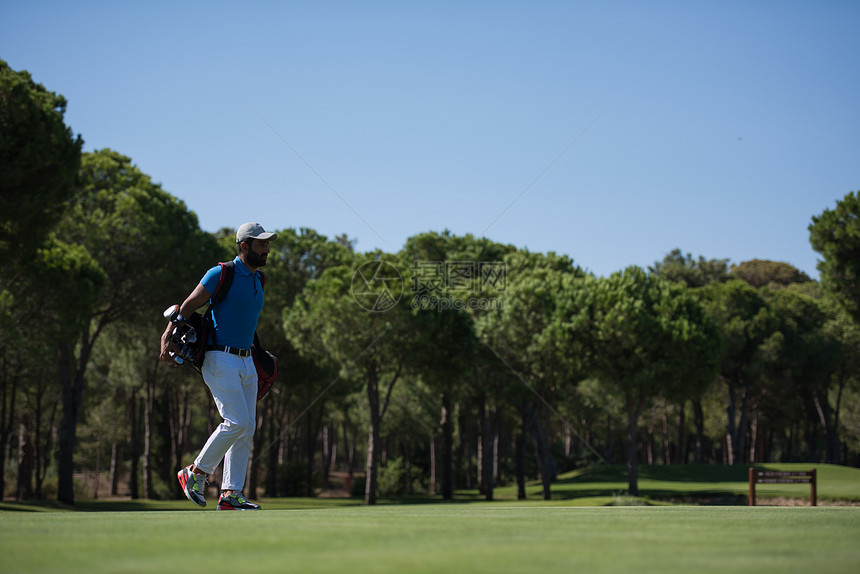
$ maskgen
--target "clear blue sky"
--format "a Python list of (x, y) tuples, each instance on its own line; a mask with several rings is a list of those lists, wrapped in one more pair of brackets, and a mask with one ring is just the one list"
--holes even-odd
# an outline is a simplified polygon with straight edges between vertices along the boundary
[(501, 2), (66, 2), (3, 0), (0, 4), (0, 58), (69, 100), (66, 123), (84, 138), (86, 151), (108, 147), (124, 154), (198, 215), (202, 229), (213, 231), (254, 219), (273, 229), (310, 227), (330, 237), (343, 233), (356, 240), (358, 250), (399, 251), (408, 236), (431, 230), (470, 233), (535, 251), (564, 253), (599, 276), (633, 265), (648, 267), (676, 247), (694, 255), (740, 262), (756, 258), (788, 262), (816, 278), (817, 254), (810, 248), (807, 228), (811, 219), (860, 185), (860, 1)]

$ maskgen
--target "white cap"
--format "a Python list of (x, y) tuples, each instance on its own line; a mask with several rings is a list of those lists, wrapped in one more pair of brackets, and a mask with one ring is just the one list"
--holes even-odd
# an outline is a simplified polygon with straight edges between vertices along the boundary
[(236, 242), (239, 243), (248, 239), (269, 240), (273, 241), (277, 239), (277, 234), (265, 231), (261, 224), (254, 222), (248, 222), (243, 224), (238, 228), (236, 236)]

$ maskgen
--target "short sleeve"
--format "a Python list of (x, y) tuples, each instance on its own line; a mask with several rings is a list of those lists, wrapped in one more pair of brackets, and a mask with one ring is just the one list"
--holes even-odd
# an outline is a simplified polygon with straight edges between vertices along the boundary
[(210, 294), (210, 295), (214, 293), (220, 279), (221, 269), (221, 265), (215, 265), (206, 272), (200, 282), (203, 286)]

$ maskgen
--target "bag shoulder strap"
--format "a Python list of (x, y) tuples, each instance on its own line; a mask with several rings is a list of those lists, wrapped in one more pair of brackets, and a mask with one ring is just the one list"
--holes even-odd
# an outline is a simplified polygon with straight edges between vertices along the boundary
[[(259, 275), (262, 289), (265, 289), (266, 281), (266, 274), (261, 270), (259, 269), (256, 271)], [(257, 331), (255, 331), (254, 336), (253, 346), (259, 349), (261, 348)]]
[(257, 269), (256, 273), (259, 275), (262, 289), (265, 289), (266, 281), (267, 279), (265, 274), (262, 270), (258, 269)]
[(221, 271), (218, 283), (210, 298), (210, 307), (224, 299), (229, 291), (232, 284), (235, 272), (234, 262), (232, 260), (225, 262), (218, 262), (221, 267)]
[[(225, 262), (219, 262), (221, 269), (219, 280), (216, 286), (215, 291), (211, 294), (208, 308), (205, 313), (206, 320), (212, 322), (212, 317), (213, 307), (225, 298), (231, 287), (235, 271), (233, 260)], [(217, 344), (215, 328), (209, 330), (210, 331), (213, 344)]]
[[(233, 260), (225, 262), (219, 262), (221, 269), (221, 273), (215, 291), (210, 298), (210, 302), (212, 305), (224, 299), (229, 291), (232, 284), (235, 273), (235, 265)], [(267, 278), (264, 272), (258, 269), (256, 272), (259, 276), (262, 288), (265, 288)]]

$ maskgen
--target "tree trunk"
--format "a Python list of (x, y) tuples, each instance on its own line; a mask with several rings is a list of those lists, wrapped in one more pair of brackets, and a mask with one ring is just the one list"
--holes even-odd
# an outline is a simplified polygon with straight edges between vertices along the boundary
[(772, 457), (773, 448), (773, 444), (775, 439), (775, 433), (774, 429), (770, 426), (767, 437), (766, 448), (763, 459), (766, 462), (773, 462)]
[(726, 410), (727, 418), (727, 431), (726, 435), (727, 451), (727, 464), (734, 465), (734, 442), (736, 434), (736, 426), (737, 402), (735, 380), (733, 376), (729, 376), (727, 381), (729, 398), (729, 404)]
[(263, 439), (263, 428), (266, 421), (262, 412), (257, 411), (254, 434), (252, 438), (251, 449), (248, 468), (247, 490), (255, 499), (258, 495), (258, 491), (260, 483), (261, 465), (261, 456), (257, 453), (260, 453), (263, 446), (262, 437)]
[(18, 473), (17, 480), (16, 497), (18, 501), (29, 500), (33, 497), (33, 477), (35, 457), (33, 445), (32, 432), (30, 428), (32, 424), (32, 416), (22, 416), (19, 424), (18, 443)]
[[(170, 434), (169, 438), (171, 447), (170, 452), (170, 458), (165, 471), (165, 478), (172, 477), (173, 473), (182, 467), (182, 458), (185, 453), (191, 450), (189, 434), (191, 421), (191, 411), (189, 403), (189, 394), (187, 390), (180, 392), (169, 387), (166, 394), (168, 405), (168, 409), (171, 414), (169, 425)], [(153, 378), (157, 377), (157, 361), (152, 372)]]
[(81, 402), (83, 381), (77, 381), (77, 369), (73, 368), (70, 344), (62, 343), (58, 346), (60, 378), (63, 410), (58, 433), (58, 501), (67, 504), (74, 504), (74, 484), (73, 480), (74, 464), (73, 458), (76, 441), (76, 432)]
[[(346, 414), (343, 424), (343, 438), (346, 449), (346, 455), (347, 475), (352, 479), (354, 472), (355, 457), (356, 451), (356, 433), (347, 415)], [(352, 430), (352, 436), (350, 437), (349, 430)]]
[[(176, 425), (167, 424), (166, 416), (175, 411), (175, 407), (170, 406), (170, 388), (159, 389), (159, 383), (157, 375), (153, 374), (155, 398), (153, 409), (153, 428), (157, 437), (153, 442), (153, 458), (152, 467), (155, 471), (162, 484), (177, 484), (172, 491), (178, 500), (183, 497), (176, 481), (176, 474), (179, 468), (173, 461), (173, 453), (176, 449), (174, 445)], [(156, 373), (157, 363), (153, 361), (153, 372)], [(157, 484), (157, 479), (153, 484)]]
[(544, 500), (551, 500), (551, 484), (555, 477), (555, 472), (554, 463), (550, 449), (548, 428), (539, 417), (532, 413), (530, 417), (533, 434), (537, 450)]
[(403, 456), (405, 464), (406, 495), (410, 495), (414, 494), (413, 480), (413, 473), (411, 451), (412, 449), (407, 445), (403, 445)]
[(322, 485), (324, 489), (329, 489), (330, 487), (329, 475), (331, 470), (334, 441), (332, 427), (331, 423), (322, 427), (322, 454), (321, 458), (322, 476)]
[(741, 411), (739, 422), (734, 439), (733, 443), (734, 461), (743, 460), (743, 456), (749, 416), (749, 410), (750, 388), (748, 383), (745, 378), (742, 384)]
[(672, 462), (671, 453), (671, 442), (669, 437), (668, 412), (669, 405), (667, 404), (662, 414), (661, 420), (662, 426), (662, 434), (663, 460), (663, 464), (667, 465)]
[(526, 409), (522, 406), (520, 407), (521, 421), (520, 431), (516, 435), (515, 453), (516, 463), (517, 497), (518, 500), (526, 500), (525, 475), (525, 441), (528, 430)]
[(114, 439), (111, 445), (111, 451), (110, 472), (109, 476), (110, 482), (110, 496), (118, 496), (119, 456), (119, 444), (118, 440)]
[(365, 505), (375, 505), (377, 501), (378, 479), (378, 460), (380, 444), (379, 435), (380, 431), (379, 427), (381, 422), (379, 403), (378, 370), (375, 364), (371, 363), (366, 368), (366, 388), (370, 413), (370, 421), (366, 470)]
[(604, 458), (607, 463), (610, 464), (612, 463), (612, 431), (611, 416), (607, 414), (606, 421), (606, 442), (604, 450)]
[(492, 501), (494, 497), (494, 445), (496, 444), (495, 429), (491, 421), (495, 418), (487, 411), (486, 404), (486, 400), (482, 400), (481, 403), (482, 458), (482, 484), (486, 501)]
[(492, 469), (493, 477), (493, 485), (500, 480), (500, 467), (499, 463), (501, 454), (500, 451), (500, 413), (497, 407), (494, 412), (492, 426), (493, 424), (493, 450), (492, 454), (493, 465)]
[(130, 422), (131, 431), (129, 438), (130, 473), (129, 484), (130, 495), (132, 500), (138, 499), (140, 495), (139, 481), (138, 478), (140, 455), (140, 434), (138, 410), (138, 400), (133, 391), (128, 395), (126, 411)]
[(752, 464), (756, 462), (756, 457), (759, 437), (758, 418), (753, 418), (750, 424), (750, 440), (749, 459), (749, 463)]
[[(143, 495), (145, 499), (150, 499), (154, 497), (153, 474), (152, 466), (154, 453), (153, 452), (153, 435), (154, 399), (155, 393), (153, 376), (149, 376), (145, 382), (145, 392), (143, 422), (144, 429), (143, 444)], [(181, 493), (177, 492), (177, 496)]]
[(820, 397), (818, 392), (813, 389), (813, 399), (817, 415), (825, 434), (825, 458), (824, 462), (834, 464), (837, 458), (838, 444), (838, 436), (835, 436), (832, 422), (832, 409), (826, 396)]
[(465, 487), (470, 490), (475, 487), (475, 481), (473, 449), (476, 441), (475, 436), (475, 426), (471, 420), (471, 409), (467, 406), (460, 411), (461, 415), (459, 427), (462, 439), (459, 442), (462, 452), (462, 459), (465, 463)]
[[(37, 407), (36, 450), (35, 494), (36, 499), (43, 499), (43, 483), (50, 465), (50, 457), (53, 451), (53, 432), (48, 432), (44, 445), (41, 436), (42, 405), (41, 404), (42, 395), (40, 394), (37, 401)], [(55, 429), (56, 416), (59, 408), (57, 401), (52, 401), (49, 418), (44, 427), (50, 429)]]
[(846, 460), (844, 456), (841, 456), (842, 447), (839, 435), (839, 428), (842, 397), (846, 381), (844, 376), (840, 373), (834, 409), (834, 419), (832, 433), (833, 433), (834, 443), (832, 446), (834, 453), (836, 453), (833, 463), (836, 464), (844, 463)]
[(628, 393), (625, 398), (626, 402), (628, 418), (627, 447), (628, 490), (630, 496), (638, 496), (638, 471), (637, 448), (637, 427), (643, 401), (641, 398), (636, 400)]
[(430, 473), (430, 482), (429, 493), (434, 496), (437, 492), (437, 483), (436, 478), (437, 474), (436, 463), (436, 453), (435, 436), (431, 431), (429, 439)]
[(101, 442), (99, 439), (96, 444), (96, 459), (94, 477), (93, 495), (93, 499), (98, 499), (99, 493), (99, 489), (101, 466)]
[(18, 377), (10, 375), (10, 371), (8, 361), (4, 355), (3, 362), (2, 373), (0, 373), (0, 500), (2, 500), (2, 496), (5, 491), (5, 483), (4, 472), (6, 460), (7, 447), (12, 430), (15, 416), (16, 392)]
[[(163, 397), (163, 406), (157, 410), (162, 411), (166, 411), (167, 416), (167, 420), (157, 426), (166, 426), (168, 432), (165, 436), (167, 445), (169, 445), (167, 459), (163, 464), (161, 475), (168, 473), (176, 472), (181, 466), (182, 447), (181, 443), (182, 427), (183, 422), (181, 403), (174, 388), (166, 387)], [(161, 458), (165, 458), (162, 454)]]
[(280, 438), (276, 432), (274, 422), (275, 415), (274, 408), (274, 396), (265, 402), (263, 410), (263, 424), (261, 430), (261, 442), (268, 445), (265, 453), (267, 466), (265, 480), (265, 494), (269, 497), (274, 497), (278, 496), (277, 489), (277, 458), (280, 447)]
[(653, 450), (653, 426), (649, 425), (646, 432), (646, 436), (644, 442), (644, 446), (646, 462), (648, 465), (652, 465), (654, 463)]
[(484, 484), (484, 472), (485, 462), (484, 458), (485, 446), (484, 436), (486, 423), (485, 399), (482, 395), (476, 402), (478, 413), (478, 420), (476, 448), (477, 476), (477, 482), (479, 494), (485, 495)]
[(704, 462), (704, 417), (702, 404), (700, 399), (693, 400), (694, 422), (696, 429), (696, 442), (694, 463), (700, 464)]
[(453, 500), (453, 433), (452, 408), (450, 396), (447, 392), (442, 392), (441, 426), (443, 442), (442, 455), (442, 496), (444, 500)]
[(741, 399), (741, 409), (738, 424), (735, 429), (735, 433), (732, 439), (732, 448), (733, 460), (732, 464), (743, 460), (745, 441), (747, 434), (747, 430), (749, 411), (749, 385), (745, 379), (740, 384), (742, 392)]
[(818, 439), (819, 437), (816, 426), (810, 416), (806, 416), (805, 429), (806, 440), (809, 450), (807, 455), (807, 459), (813, 461), (819, 461), (819, 450)]
[(319, 415), (314, 418), (313, 411), (310, 411), (305, 418), (306, 422), (305, 444), (306, 454), (306, 485), (305, 496), (310, 497), (314, 497), (314, 483), (313, 479), (315, 467), (316, 455), (316, 440), (323, 416), (323, 409), (321, 405), (318, 411)]
[(685, 431), (686, 422), (685, 421), (685, 409), (686, 403), (682, 401), (679, 406), (676, 418), (677, 431), (676, 436), (675, 456), (672, 459), (674, 463), (679, 464), (684, 463), (684, 457), (686, 450), (685, 445), (687, 434)]
[(68, 504), (74, 504), (74, 485), (73, 476), (77, 426), (81, 413), (86, 379), (85, 372), (94, 343), (106, 323), (99, 323), (92, 333), (84, 332), (81, 337), (77, 359), (72, 353), (73, 346), (68, 342), (63, 342), (58, 345), (59, 365), (63, 411), (58, 434), (58, 501)]

